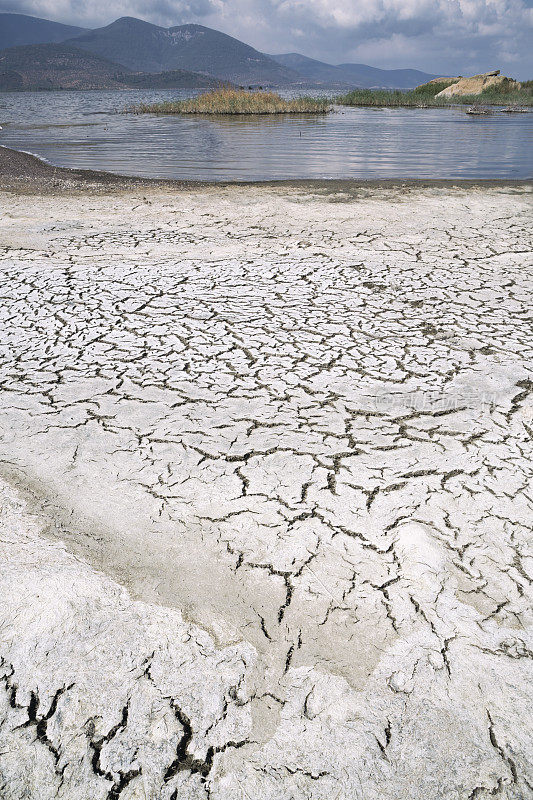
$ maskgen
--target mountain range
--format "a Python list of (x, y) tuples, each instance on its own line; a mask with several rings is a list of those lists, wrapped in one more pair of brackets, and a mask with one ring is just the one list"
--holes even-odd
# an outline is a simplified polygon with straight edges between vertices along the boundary
[(350, 88), (360, 87), (410, 88), (436, 77), (416, 70), (383, 70), (362, 64), (332, 65), (296, 54), (267, 55), (224, 33), (196, 24), (189, 24), (165, 28), (131, 17), (123, 17), (104, 27), (88, 30), (19, 14), (0, 13), (0, 90), (48, 88), (126, 88), (132, 85), (145, 88), (210, 86), (222, 82), (250, 85)]
[(189, 88), (198, 87), (205, 88), (218, 86), (220, 82), (216, 79), (208, 76), (181, 70), (166, 71), (158, 73), (135, 72), (127, 68), (74, 46), (68, 43), (23, 45), (0, 51), (0, 91), (36, 91), (56, 89), (82, 90), (93, 89), (162, 88)]
[(179, 69), (205, 73), (226, 81), (237, 83), (271, 83), (280, 84), (292, 82), (296, 76), (293, 71), (231, 36), (196, 24), (178, 26), (167, 29), (129, 17), (124, 17), (104, 27), (83, 34), (71, 41), (77, 46), (136, 70), (147, 72), (156, 72)]
[(334, 65), (323, 62), (295, 53), (272, 55), (271, 58), (280, 64), (294, 71), (316, 85), (361, 87), (366, 88), (390, 88), (409, 89), (426, 82), (435, 77), (421, 71), (412, 69), (406, 69), (384, 70), (363, 64), (349, 63)]

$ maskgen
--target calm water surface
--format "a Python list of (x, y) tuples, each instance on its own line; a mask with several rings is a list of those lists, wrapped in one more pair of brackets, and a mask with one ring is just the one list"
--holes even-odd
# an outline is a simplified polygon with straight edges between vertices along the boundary
[(471, 117), (462, 109), (362, 109), (336, 108), (332, 114), (321, 116), (210, 117), (133, 115), (120, 112), (139, 101), (154, 101), (194, 95), (195, 91), (139, 91), (48, 92), (0, 94), (0, 144), (34, 153), (59, 166), (99, 169), (126, 175), (213, 180), (250, 180), (296, 178), (527, 178), (533, 175), (533, 114), (505, 114), (497, 112), (488, 117)]

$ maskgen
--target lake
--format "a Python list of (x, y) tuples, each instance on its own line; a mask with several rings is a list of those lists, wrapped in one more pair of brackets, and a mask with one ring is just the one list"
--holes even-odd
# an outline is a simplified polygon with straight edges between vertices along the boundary
[(505, 114), (498, 111), (488, 117), (471, 117), (461, 107), (450, 109), (393, 109), (336, 107), (332, 114), (320, 116), (211, 117), (134, 115), (121, 113), (127, 107), (137, 103), (193, 96), (197, 91), (170, 90), (158, 91), (141, 90), (137, 91), (66, 91), (0, 94), (0, 144), (36, 154), (54, 165), (104, 170), (124, 175), (221, 181), (234, 181), (294, 178), (345, 178), (368, 179), (401, 178), (530, 178), (533, 173), (533, 114)]

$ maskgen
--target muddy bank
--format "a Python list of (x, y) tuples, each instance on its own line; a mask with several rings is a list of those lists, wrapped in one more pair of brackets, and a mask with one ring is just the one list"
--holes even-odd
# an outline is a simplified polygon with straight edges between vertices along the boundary
[(309, 179), (254, 182), (227, 182), (213, 183), (187, 180), (149, 179), (134, 177), (125, 177), (102, 171), (80, 170), (52, 166), (33, 155), (0, 146), (0, 190), (39, 194), (72, 192), (78, 194), (89, 190), (96, 193), (125, 190), (145, 187), (154, 189), (158, 187), (179, 190), (199, 188), (222, 188), (234, 185), (291, 188), (314, 191), (327, 195), (341, 193), (352, 194), (360, 189), (387, 188), (407, 189), (418, 188), (488, 188), (501, 187), (518, 188), (531, 185), (531, 180), (470, 180), (458, 179), (436, 180), (395, 179), (385, 180), (319, 180)]

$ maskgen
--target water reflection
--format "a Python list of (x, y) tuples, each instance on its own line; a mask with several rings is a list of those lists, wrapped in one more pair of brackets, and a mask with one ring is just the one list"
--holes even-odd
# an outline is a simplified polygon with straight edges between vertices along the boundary
[(330, 115), (208, 117), (135, 115), (118, 113), (131, 104), (191, 95), (195, 92), (156, 91), (62, 92), (0, 94), (0, 143), (43, 156), (53, 164), (107, 170), (123, 174), (211, 180), (240, 180), (298, 178), (476, 177), (525, 178), (533, 173), (532, 138), (533, 114), (495, 114), (489, 117), (470, 117), (461, 109), (337, 109)]

